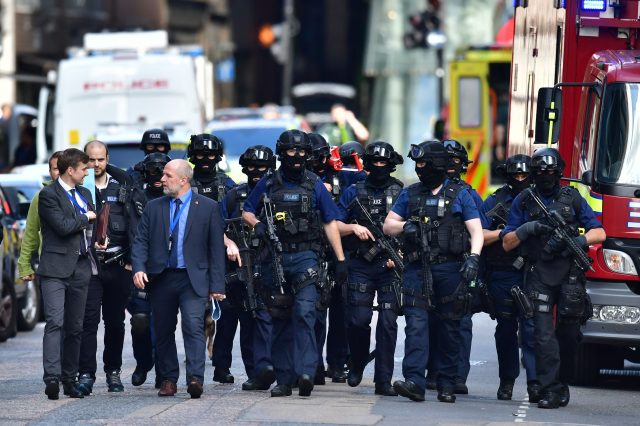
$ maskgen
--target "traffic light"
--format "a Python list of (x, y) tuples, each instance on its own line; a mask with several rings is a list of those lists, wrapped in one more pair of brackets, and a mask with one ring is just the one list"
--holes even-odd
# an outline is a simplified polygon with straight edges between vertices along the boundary
[(285, 30), (285, 23), (279, 23), (277, 24), (266, 24), (261, 27), (258, 34), (258, 39), (261, 45), (266, 48), (269, 47), (272, 54), (278, 63), (283, 64), (287, 61), (288, 53), (288, 48), (286, 45), (287, 41), (284, 36)]
[(441, 22), (437, 14), (440, 5), (439, 1), (433, 0), (429, 2), (429, 8), (425, 10), (412, 14), (408, 18), (410, 26), (409, 31), (405, 32), (403, 39), (405, 48), (409, 49), (420, 48), (427, 48), (437, 46), (443, 44), (445, 40), (444, 35), (440, 30)]

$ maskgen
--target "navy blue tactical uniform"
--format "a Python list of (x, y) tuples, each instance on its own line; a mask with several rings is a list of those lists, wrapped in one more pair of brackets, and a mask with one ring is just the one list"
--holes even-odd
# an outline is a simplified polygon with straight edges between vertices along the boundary
[[(343, 245), (349, 257), (349, 282), (347, 292), (347, 333), (352, 362), (351, 368), (361, 374), (368, 361), (374, 297), (377, 292), (378, 318), (376, 330), (376, 341), (374, 381), (380, 392), (383, 384), (390, 387), (394, 364), (394, 358), (397, 336), (397, 317), (400, 308), (397, 304), (392, 285), (394, 278), (393, 273), (386, 265), (388, 257), (375, 242), (358, 240), (353, 234), (343, 239)], [(367, 179), (349, 187), (344, 193), (339, 202), (340, 215), (339, 220), (345, 223), (356, 223), (369, 228), (361, 209), (353, 202), (357, 198), (381, 230), (384, 219), (403, 188), (403, 183), (394, 178), (388, 178), (383, 185), (374, 185)]]
[(288, 180), (280, 169), (273, 176), (262, 178), (251, 192), (244, 205), (244, 211), (265, 217), (263, 200), (267, 195), (273, 212), (276, 232), (283, 246), (282, 260), (281, 264), (286, 282), (283, 289), (277, 287), (277, 281), (274, 277), (272, 261), (265, 264), (262, 270), (265, 289), (269, 289), (272, 296), (267, 303), (273, 318), (273, 348), (279, 348), (272, 352), (272, 360), (275, 368), (278, 385), (290, 386), (294, 384), (299, 376), (305, 375), (313, 377), (318, 363), (317, 346), (314, 328), (316, 321), (316, 303), (318, 299), (316, 284), (319, 269), (317, 252), (321, 249), (322, 227), (321, 222), (328, 223), (336, 219), (339, 213), (329, 193), (319, 178), (307, 170), (300, 181)]
[[(461, 314), (453, 299), (462, 282), (460, 269), (464, 253), (468, 251), (468, 236), (464, 222), (480, 217), (470, 191), (463, 186), (446, 179), (441, 189), (435, 194), (417, 183), (403, 190), (395, 204), (392, 211), (406, 220), (412, 217), (429, 218), (430, 223), (439, 222), (440, 226), (431, 229), (430, 267), (433, 279), (433, 295), (431, 303), (435, 303), (440, 322), (440, 326), (437, 331), (439, 363), (437, 385), (439, 391), (453, 392), (458, 369), (459, 355), (461, 348), (460, 325)], [(429, 319), (423, 286), (422, 269), (420, 255), (414, 255), (407, 249), (407, 262), (403, 285), (406, 326), (405, 356), (403, 360), (403, 375), (405, 379), (414, 383), (423, 396), (426, 385), (425, 371), (430, 354)], [(446, 218), (447, 226), (441, 225)]]
[[(522, 251), (527, 260), (527, 288), (534, 302), (535, 346), (537, 380), (540, 381), (542, 398), (539, 403), (539, 408), (557, 408), (559, 404), (566, 405), (568, 401), (568, 390), (567, 383), (572, 379), (576, 348), (581, 338), (580, 321), (588, 304), (578, 301), (578, 309), (567, 308), (566, 297), (576, 291), (586, 298), (583, 274), (576, 270), (573, 262), (566, 251), (553, 249), (554, 241), (547, 232), (539, 235), (533, 235), (521, 243)], [(597, 220), (591, 208), (575, 189), (568, 187), (558, 187), (556, 182), (556, 187), (551, 194), (546, 196), (538, 189), (534, 190), (548, 210), (559, 212), (571, 229), (583, 228), (587, 231), (602, 227), (601, 223)], [(501, 235), (514, 231), (527, 222), (544, 219), (540, 209), (531, 199), (527, 193), (523, 192), (516, 197), (511, 208), (507, 225)], [(558, 318), (554, 328), (553, 308), (557, 304)], [(564, 402), (557, 400), (555, 395), (561, 395), (566, 391), (566, 398)], [(540, 182), (545, 183), (544, 178), (549, 175), (544, 175)]]
[[(522, 317), (514, 301), (511, 291), (513, 287), (523, 288), (523, 259), (519, 250), (505, 252), (499, 240), (483, 249), (483, 256), (485, 263), (484, 279), (488, 284), (489, 293), (495, 307), (495, 313), (497, 324), (495, 331), (495, 342), (498, 359), (500, 383), (512, 389), (515, 379), (519, 376), (520, 366), (518, 335), (519, 329), (522, 349), (522, 357), (527, 378), (528, 387), (530, 391), (530, 402), (532, 402), (532, 387), (536, 385), (535, 359), (534, 348), (534, 326), (532, 318), (526, 319)], [(513, 192), (509, 185), (504, 185), (486, 199), (480, 212), (484, 229), (493, 231), (505, 226), (498, 217), (487, 217), (487, 213), (491, 211), (496, 205), (503, 206), (506, 212), (510, 210), (514, 197)], [(503, 398), (499, 399), (511, 399), (510, 395)]]

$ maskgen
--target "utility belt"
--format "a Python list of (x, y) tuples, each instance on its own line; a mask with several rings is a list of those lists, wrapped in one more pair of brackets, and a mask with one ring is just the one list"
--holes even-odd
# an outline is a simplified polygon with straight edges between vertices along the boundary
[(293, 242), (286, 242), (282, 241), (283, 252), (290, 253), (298, 253), (304, 251), (313, 251), (316, 253), (322, 253), (324, 248), (322, 242), (313, 241)]
[(486, 270), (488, 275), (494, 272), (515, 272), (522, 271), (523, 267), (525, 266), (526, 262), (525, 258), (522, 256), (518, 256), (512, 264), (497, 264), (487, 263)]
[(123, 267), (125, 266), (126, 262), (125, 256), (129, 249), (118, 246), (112, 248), (108, 248), (104, 251), (96, 251), (97, 259), (101, 265), (105, 265), (116, 264)]
[[(430, 255), (427, 262), (431, 265), (436, 265), (444, 263), (455, 262), (461, 262), (465, 259), (462, 254), (458, 255), (449, 254), (445, 255)], [(421, 261), (421, 256), (419, 251), (415, 251), (407, 254), (407, 262), (410, 263), (418, 261)]]

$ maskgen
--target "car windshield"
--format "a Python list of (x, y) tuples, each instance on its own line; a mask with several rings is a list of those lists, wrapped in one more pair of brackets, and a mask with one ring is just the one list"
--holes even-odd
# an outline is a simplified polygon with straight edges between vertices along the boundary
[(38, 185), (30, 183), (20, 182), (10, 182), (8, 183), (2, 183), (2, 186), (8, 188), (13, 188), (16, 192), (18, 198), (18, 202), (22, 203), (24, 202), (28, 203), (32, 200), (35, 195), (42, 187)]
[(599, 142), (596, 163), (596, 178), (598, 182), (609, 184), (640, 185), (640, 84), (634, 83), (617, 83), (608, 86), (604, 96), (600, 122)]
[(240, 128), (213, 130), (212, 133), (222, 139), (223, 143), (224, 153), (227, 157), (239, 157), (249, 147), (255, 145), (264, 145), (274, 150), (276, 141), (281, 133), (287, 129), (284, 127), (248, 127), (246, 128)]
[[(144, 153), (139, 148), (139, 143), (123, 144), (120, 143), (116, 144), (108, 144), (109, 150), (109, 161), (110, 163), (126, 170), (133, 166), (144, 159)], [(180, 159), (185, 158), (185, 150), (173, 149), (167, 154), (173, 159)]]

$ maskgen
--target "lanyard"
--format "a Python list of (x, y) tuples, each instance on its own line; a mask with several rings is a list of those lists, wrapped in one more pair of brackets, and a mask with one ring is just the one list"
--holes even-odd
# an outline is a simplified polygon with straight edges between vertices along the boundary
[[(189, 196), (182, 204), (179, 208), (177, 213), (175, 215), (171, 221), (170, 219), (169, 235), (172, 235), (173, 231), (178, 223), (181, 216), (182, 212), (186, 205), (190, 202), (192, 195), (191, 191), (189, 195)], [(170, 203), (171, 207), (174, 203)]]
[[(83, 214), (87, 212), (87, 209), (81, 207), (77, 201), (75, 197), (70, 194), (70, 191), (65, 191), (68, 197), (71, 201), (78, 209)], [(80, 192), (76, 189), (75, 192), (86, 205), (88, 207), (89, 205), (86, 199), (82, 196)]]

